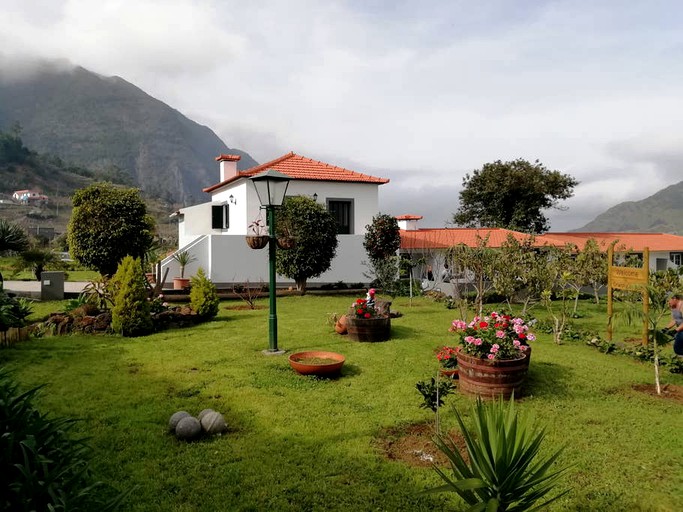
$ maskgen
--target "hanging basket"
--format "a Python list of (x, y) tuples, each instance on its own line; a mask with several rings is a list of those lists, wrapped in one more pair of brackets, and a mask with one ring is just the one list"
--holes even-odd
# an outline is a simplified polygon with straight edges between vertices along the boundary
[(262, 249), (268, 245), (269, 237), (268, 235), (256, 235), (254, 236), (246, 236), (246, 241), (248, 246), (253, 249)]
[(295, 239), (294, 237), (280, 237), (278, 238), (277, 239), (277, 244), (278, 248), (286, 250), (294, 248), (296, 244)]

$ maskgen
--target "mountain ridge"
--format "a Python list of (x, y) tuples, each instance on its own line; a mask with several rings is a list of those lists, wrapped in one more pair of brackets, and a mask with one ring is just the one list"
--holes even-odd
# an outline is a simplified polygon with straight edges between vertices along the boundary
[(134, 184), (147, 193), (175, 204), (191, 204), (202, 201), (203, 188), (218, 181), (218, 167), (214, 158), (223, 152), (241, 155), (237, 169), (245, 169), (258, 164), (246, 151), (227, 146), (209, 127), (199, 124), (121, 77), (99, 75), (79, 66), (68, 69), (55, 65), (46, 65), (29, 75), (10, 80), (0, 81), (0, 130), (6, 130), (16, 123), (22, 126), (21, 135), (27, 146), (41, 153), (56, 155), (67, 162), (95, 169), (120, 168), (130, 175)]

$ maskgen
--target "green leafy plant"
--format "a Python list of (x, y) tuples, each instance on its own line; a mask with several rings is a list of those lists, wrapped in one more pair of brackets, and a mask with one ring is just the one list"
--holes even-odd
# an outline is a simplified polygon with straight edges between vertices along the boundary
[(84, 288), (79, 298), (82, 297), (84, 301), (93, 305), (102, 311), (109, 310), (113, 304), (116, 291), (113, 281), (106, 275), (102, 275), (88, 282)]
[(445, 369), (455, 369), (458, 367), (457, 356), (460, 347), (443, 346), (436, 351), (436, 357), (439, 362), (440, 366)]
[(444, 405), (443, 398), (453, 392), (454, 388), (453, 382), (447, 379), (438, 382), (433, 376), (430, 381), (420, 381), (416, 383), (416, 388), (423, 397), (423, 402), (420, 407), (432, 410), (434, 412)]
[[(507, 404), (502, 400), (485, 405), (478, 399), (473, 411), (474, 426), (471, 430), (467, 428), (458, 410), (453, 408), (458, 423), (466, 444), (469, 462), (466, 462), (452, 438), (447, 435), (436, 434), (434, 441), (438, 448), (448, 457), (451, 467), (450, 475), (437, 466), (433, 467), (446, 484), (428, 491), (430, 492), (455, 492), (470, 506), (469, 511), (519, 512), (538, 509), (554, 501), (570, 491), (566, 489), (550, 499), (546, 499), (568, 467), (555, 470), (550, 469), (565, 448), (561, 448), (548, 457), (539, 459), (539, 453), (545, 434), (544, 429), (539, 429), (515, 411), (513, 398)], [(546, 500), (537, 506), (539, 500)]]
[(190, 263), (197, 260), (192, 254), (187, 251), (179, 251), (173, 254), (173, 259), (179, 264), (180, 270), (180, 277), (184, 278), (185, 267)]
[(152, 331), (152, 323), (149, 303), (147, 299), (147, 291), (145, 285), (145, 277), (139, 259), (126, 256), (122, 261), (113, 279), (114, 285), (117, 289), (112, 310), (112, 331), (127, 337), (138, 336), (148, 334)]
[(196, 275), (191, 278), (191, 282), (190, 301), (192, 309), (196, 312), (199, 317), (206, 320), (216, 316), (219, 309), (219, 300), (216, 287), (207, 277), (203, 269), (200, 266)]
[(128, 493), (107, 501), (102, 498), (104, 484), (93, 480), (89, 460), (92, 452), (83, 439), (71, 438), (68, 434), (76, 420), (65, 418), (49, 418), (37, 410), (31, 402), (40, 388), (34, 388), (22, 394), (6, 369), (0, 369), (0, 472), (3, 476), (0, 480), (0, 510), (97, 510), (108, 511), (118, 509)]

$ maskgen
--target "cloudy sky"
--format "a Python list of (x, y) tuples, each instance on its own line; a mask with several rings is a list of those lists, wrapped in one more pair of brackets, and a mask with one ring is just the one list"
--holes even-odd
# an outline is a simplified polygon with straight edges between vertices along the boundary
[(479, 1), (327, 0), (0, 0), (0, 62), (7, 64), (35, 57), (64, 59), (104, 75), (118, 75), (213, 130), (230, 146), (246, 150), (262, 163), (289, 151), (391, 179), (391, 183), (380, 188), (380, 206), (383, 212), (424, 214), (423, 227), (443, 227), (455, 210), (463, 175), (491, 161), (523, 158), (572, 175), (580, 181), (573, 198), (563, 203), (567, 211), (549, 211), (553, 231), (577, 228), (616, 203), (644, 198), (683, 179), (683, 2), (650, 0), (483, 0)]

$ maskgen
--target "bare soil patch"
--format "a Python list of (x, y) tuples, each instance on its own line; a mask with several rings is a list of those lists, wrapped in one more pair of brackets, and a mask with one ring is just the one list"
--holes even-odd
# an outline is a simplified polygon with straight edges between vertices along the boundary
[[(387, 459), (403, 462), (413, 467), (430, 467), (434, 465), (444, 467), (449, 465), (449, 460), (437, 447), (432, 439), (434, 435), (434, 425), (430, 423), (420, 423), (382, 429), (376, 441)], [(461, 454), (467, 459), (465, 442), (458, 430), (452, 430), (447, 434), (453, 439)]]
[(632, 389), (639, 392), (647, 394), (654, 397), (675, 402), (683, 405), (683, 386), (681, 386), (670, 384), (661, 385), (661, 395), (658, 395), (655, 384), (638, 384), (632, 386)]

